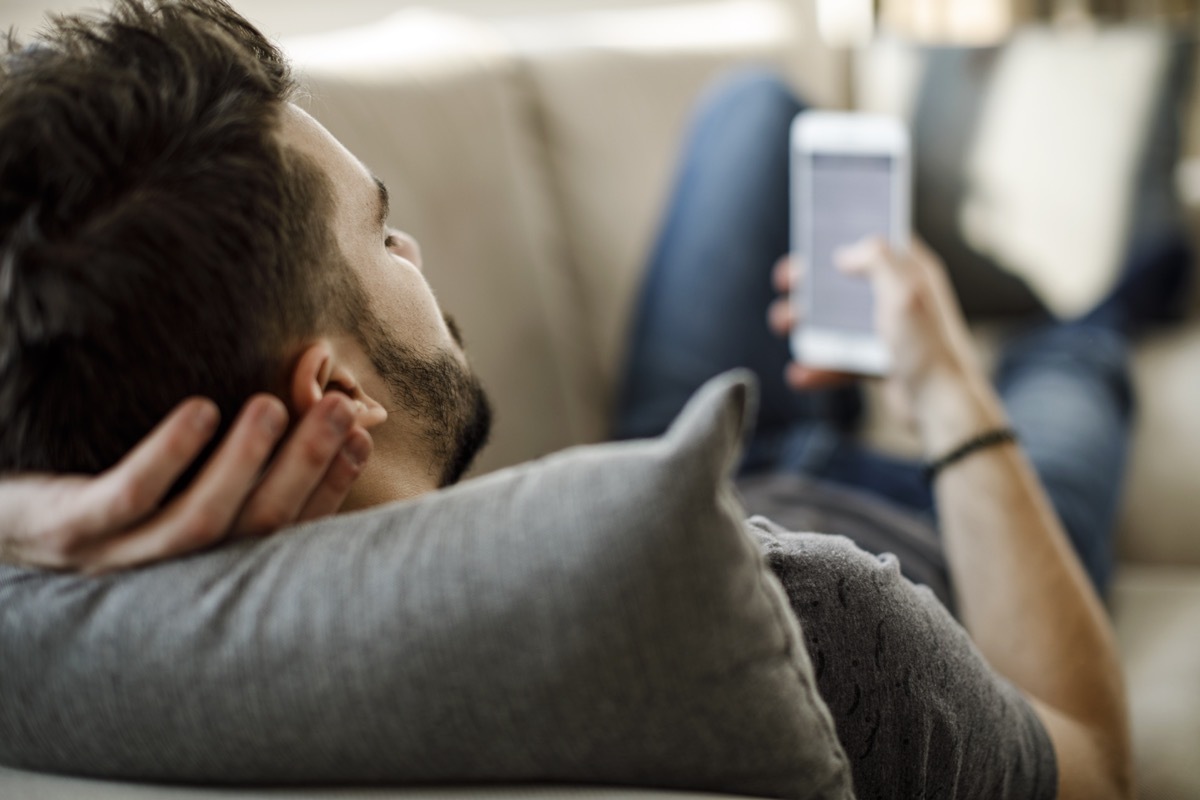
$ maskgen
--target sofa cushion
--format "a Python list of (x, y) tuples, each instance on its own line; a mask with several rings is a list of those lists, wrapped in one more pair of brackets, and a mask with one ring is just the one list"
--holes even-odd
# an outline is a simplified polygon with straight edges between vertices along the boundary
[(967, 167), (968, 192), (960, 219), (968, 240), (982, 253), (1026, 280), (1059, 317), (1073, 317), (1090, 309), (1110, 287), (1131, 253), (1149, 241), (1182, 234), (1184, 220), (1176, 195), (1175, 170), (1180, 153), (1182, 103), (1191, 82), (1192, 47), (1179, 43), (1167, 28), (1129, 26), (1078, 32), (1030, 29), (1004, 48), (992, 77)]
[(224, 548), (181, 561), (98, 579), (0, 568), (0, 764), (102, 777), (220, 784), (552, 781), (668, 787), (792, 798), (850, 798), (850, 773), (786, 597), (747, 532), (728, 481), (753, 404), (747, 377), (727, 374), (702, 390), (663, 439), (577, 449), (397, 505), (308, 525), (284, 535)]
[(985, 48), (919, 47), (886, 40), (865, 50), (858, 60), (857, 83), (864, 107), (908, 115), (914, 131), (915, 224), (918, 231), (944, 258), (966, 312), (974, 318), (1020, 315), (1048, 308), (1060, 317), (1075, 317), (1093, 306), (1109, 288), (1131, 252), (1150, 241), (1181, 234), (1185, 221), (1176, 198), (1174, 172), (1180, 149), (1180, 109), (1190, 85), (1192, 51), (1164, 26), (1116, 26), (1092, 30), (1023, 29), (1002, 46)]
[(1200, 474), (1200, 421), (1195, 412), (1200, 406), (1200, 314), (1185, 326), (1147, 338), (1138, 348), (1133, 370), (1138, 401), (1138, 416), (1130, 455), (1129, 476), (1120, 523), (1120, 552), (1124, 559), (1137, 562), (1200, 567), (1200, 537), (1197, 525), (1196, 476)]
[(1127, 679), (1136, 771), (1139, 795), (1148, 798), (1200, 798), (1200, 759), (1196, 758), (1200, 732), (1200, 693), (1197, 689), (1197, 677), (1200, 673), (1200, 644), (1195, 633), (1200, 629), (1200, 569), (1195, 567), (1163, 566), (1150, 567), (1126, 565), (1117, 575), (1112, 601), (1117, 636)]

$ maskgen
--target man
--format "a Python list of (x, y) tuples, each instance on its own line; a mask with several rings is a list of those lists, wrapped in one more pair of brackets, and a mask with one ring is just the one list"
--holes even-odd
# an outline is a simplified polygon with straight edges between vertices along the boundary
[[(414, 496), (456, 480), (487, 433), (487, 408), (455, 336), (421, 277), (415, 243), (385, 228), (386, 192), (317, 122), (286, 102), (286, 70), (274, 48), (224, 6), (193, 0), (149, 11), (132, 4), (118, 10), (121, 26), (69, 23), (58, 41), (9, 56), (0, 94), (0, 135), (13, 155), (0, 164), (3, 328), (0, 332), (0, 408), (17, 421), (0, 446), (6, 470), (106, 470), (95, 478), (25, 478), (0, 488), (0, 502), (15, 553), (28, 562), (108, 570), (209, 544), (226, 532), (263, 532), (283, 522)], [(1024, 350), (1053, 358), (1013, 358), (1006, 380), (1014, 423), (1031, 442), (1034, 465), (1008, 437), (979, 437), (1008, 429), (1006, 411), (972, 356), (961, 316), (936, 258), (919, 247), (907, 256), (868, 243), (843, 255), (843, 267), (874, 281), (881, 329), (895, 358), (891, 380), (910, 411), (931, 460), (950, 454), (936, 478), (937, 521), (961, 621), (992, 668), (973, 671), (963, 694), (924, 694), (948, 722), (955, 769), (972, 769), (1014, 796), (1127, 797), (1131, 791), (1128, 725), (1111, 630), (1059, 516), (1079, 545), (1106, 537), (1104, 514), (1089, 516), (1096, 489), (1109, 490), (1121, 468), (1119, 451), (1092, 477), (1053, 457), (1061, 448), (1094, 446), (1093, 430), (1058, 430), (1036, 415), (1049, 376), (1066, 376), (1053, 391), (1083, 399), (1123, 442), (1129, 407), (1121, 330), (1138, 316), (1125, 287), (1087, 321), (1043, 334)], [(711, 98), (695, 132), (643, 297), (618, 424), (621, 436), (659, 431), (698, 382), (728, 365), (751, 364), (764, 384), (760, 430), (748, 459), (747, 500), (753, 502), (753, 472), (772, 469), (829, 479), (825, 492), (805, 483), (805, 507), (836, 517), (847, 499), (835, 485), (865, 484), (894, 503), (868, 514), (880, 544), (919, 550), (929, 538), (901, 507), (929, 507), (909, 468), (855, 450), (828, 421), (848, 417), (835, 399), (795, 400), (777, 380), (788, 359), (784, 346), (726, 334), (764, 330), (771, 262), (786, 249), (784, 147), (776, 147), (798, 106), (775, 81), (752, 78)], [(66, 312), (77, 282), (90, 287), (88, 267), (108, 255), (110, 269), (133, 258), (136, 293), (100, 292), (110, 318), (158, 311), (120, 305), (150, 299), (169, 305), (173, 332), (199, 367), (171, 370), (171, 357), (131, 348), (153, 364), (154, 387), (113, 384), (117, 371), (74, 363), (88, 356), (77, 317)], [(876, 742), (869, 726), (877, 697), (857, 695), (852, 708), (831, 704), (864, 797), (888, 789), (880, 774), (925, 775), (927, 792), (979, 783), (947, 779), (934, 751), (908, 762), (908, 741)], [(133, 139), (107, 140), (86, 126), (66, 126), (82, 155), (68, 163), (79, 170), (126, 146), (108, 166), (120, 180), (89, 199), (70, 194), (88, 189), (39, 152), (63, 127), (16, 125), (44, 103), (60, 113), (121, 121), (107, 130)], [(272, 447), (283, 437), (287, 413), (278, 400), (255, 395), (202, 471), (183, 487), (172, 487), (217, 430), (213, 407), (188, 400), (136, 449), (136, 439), (176, 401), (195, 393), (215, 395), (226, 419), (256, 391), (275, 394), (302, 420), (254, 489)], [(170, 288), (190, 279), (158, 273), (179, 268), (223, 275), (233, 333), (256, 338), (229, 348), (177, 330), (176, 314), (213, 329), (212, 281), (198, 279), (182, 297)], [(30, 403), (38, 391), (52, 399), (66, 388), (116, 408), (97, 410), (98, 427), (58, 452), (66, 412), (52, 425)], [(164, 230), (117, 226), (122, 202), (147, 210), (147, 196), (202, 229), (218, 218), (219, 242), (187, 249), (170, 237), (190, 235), (164, 211), (155, 217)], [(797, 606), (805, 631), (828, 631), (847, 665), (874, 660), (854, 633)], [(172, 111), (145, 121), (118, 98), (144, 80), (187, 101), (146, 90)], [(686, 303), (706, 324), (728, 316), (709, 337), (730, 343), (724, 351), (672, 323)], [(698, 311), (696, 285), (721, 298), (738, 297), (726, 315)], [(849, 670), (821, 678), (826, 699), (860, 686)], [(214, 171), (236, 215), (220, 215), (203, 192)], [(974, 708), (972, 688), (1012, 698), (997, 710)], [(798, 388), (833, 378), (788, 365), (788, 381)], [(89, 247), (85, 264), (73, 237), (97, 232), (111, 253)], [(943, 622), (926, 625), (921, 634), (949, 642), (963, 632)], [(782, 334), (795, 323), (785, 303), (771, 307), (772, 326)], [(106, 428), (133, 407), (138, 423), (114, 437)], [(787, 292), (800, 277), (787, 264), (776, 271), (777, 289)], [(233, 359), (241, 371), (232, 380), (204, 360)], [(915, 702), (904, 711), (918, 729), (932, 708)], [(103, 114), (78, 98), (117, 96)], [(149, 148), (139, 137), (165, 123), (167, 135)], [(694, 368), (679, 370), (675, 347), (699, 357)], [(772, 550), (772, 563), (787, 583), (788, 555)], [(258, 239), (270, 223), (297, 239)], [(97, 364), (134, 357), (111, 345)], [(977, 734), (998, 745), (985, 753), (969, 746)], [(1048, 499), (1034, 466), (1048, 484), (1067, 489)], [(271, 178), (239, 184), (255, 168)], [(125, 54), (142, 47), (139, 70)], [(39, 98), (25, 110), (11, 98)], [(1069, 495), (1083, 489), (1076, 515)], [(360, 468), (373, 438), (373, 460)]]
[[(48, 42), (11, 53), (6, 60), (0, 119), (6, 142), (0, 154), (0, 228), (4, 233), (4, 310), (0, 332), (0, 400), (7, 426), (0, 447), (0, 470), (96, 472), (111, 466), (180, 398), (201, 392), (213, 398), (226, 419), (256, 391), (283, 398), (293, 413), (304, 414), (333, 392), (353, 401), (355, 428), (370, 429), (387, 453), (347, 489), (343, 508), (358, 507), (434, 489), (458, 479), (487, 436), (489, 408), (450, 321), (443, 318), (420, 272), (420, 255), (410, 237), (386, 228), (387, 191), (312, 119), (286, 100), (292, 86), (277, 51), (233, 12), (213, 4), (183, 4), (154, 11), (124, 5), (108, 23), (66, 22)], [(246, 410), (276, 440), (284, 427), (283, 406), (266, 397)], [(247, 532), (290, 520), (263, 502), (238, 523)], [(126, 549), (95, 556), (94, 566), (135, 563), (140, 555)], [(361, 463), (366, 438), (360, 431), (346, 456)], [(314, 501), (326, 512), (332, 507), (327, 497)]]

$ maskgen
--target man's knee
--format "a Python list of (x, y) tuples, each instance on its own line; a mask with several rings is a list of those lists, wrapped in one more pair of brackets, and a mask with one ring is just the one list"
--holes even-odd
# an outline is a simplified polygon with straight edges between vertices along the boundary
[(1093, 385), (1103, 386), (1123, 417), (1128, 418), (1136, 411), (1136, 398), (1132, 381), (1130, 344), (1126, 336), (1107, 327), (1091, 325), (1064, 324), (1040, 328), (1008, 344), (997, 369), (996, 383), (1002, 394), (1006, 394), (1017, 382), (1028, 379), (1030, 375), (1061, 374), (1083, 375)]
[(726, 125), (735, 125), (758, 131), (777, 129), (786, 130), (794, 116), (806, 107), (782, 77), (770, 70), (746, 68), (738, 70), (723, 77), (708, 90), (701, 102), (699, 121), (716, 121)]

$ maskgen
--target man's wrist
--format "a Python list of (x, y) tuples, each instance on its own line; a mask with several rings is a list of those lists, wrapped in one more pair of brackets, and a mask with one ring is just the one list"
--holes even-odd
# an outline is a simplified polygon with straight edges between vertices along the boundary
[(975, 371), (958, 367), (949, 367), (928, 376), (914, 398), (917, 427), (926, 458), (931, 460), (939, 458), (964, 442), (986, 431), (1006, 427), (1008, 422), (1001, 403), (990, 385), (983, 376)]

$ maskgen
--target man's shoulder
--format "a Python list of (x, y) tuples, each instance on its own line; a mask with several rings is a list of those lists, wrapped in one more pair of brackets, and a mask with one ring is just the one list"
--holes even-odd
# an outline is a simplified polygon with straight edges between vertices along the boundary
[(898, 559), (892, 554), (872, 555), (844, 536), (791, 532), (763, 517), (752, 518), (745, 525), (785, 590), (800, 624), (820, 693), (834, 717), (840, 739), (851, 760), (860, 796), (999, 796), (1052, 797), (1057, 783), (1053, 750), (1042, 726), (1020, 693), (986, 664), (961, 626), (929, 589), (902, 576)]
[(767, 517), (754, 516), (747, 519), (745, 523), (748, 534), (755, 540), (772, 568), (789, 589), (788, 584), (800, 581), (814, 588), (823, 583), (832, 583), (845, 586), (852, 582), (865, 581), (876, 590), (904, 584), (906, 591), (914, 587), (902, 578), (898, 559), (890, 553), (875, 555), (861, 548), (850, 537), (834, 534), (790, 531)]
[[(944, 552), (932, 518), (862, 490), (790, 473), (769, 472), (738, 478), (737, 489), (747, 511), (765, 518), (754, 517), (750, 523), (753, 535), (779, 568), (788, 562), (828, 561), (842, 569), (874, 570), (895, 568), (897, 560), (902, 574), (915, 584), (928, 586), (943, 605), (953, 610), (954, 600)], [(881, 562), (868, 554), (893, 554), (895, 558)], [(796, 534), (790, 531), (818, 531), (839, 536)]]

